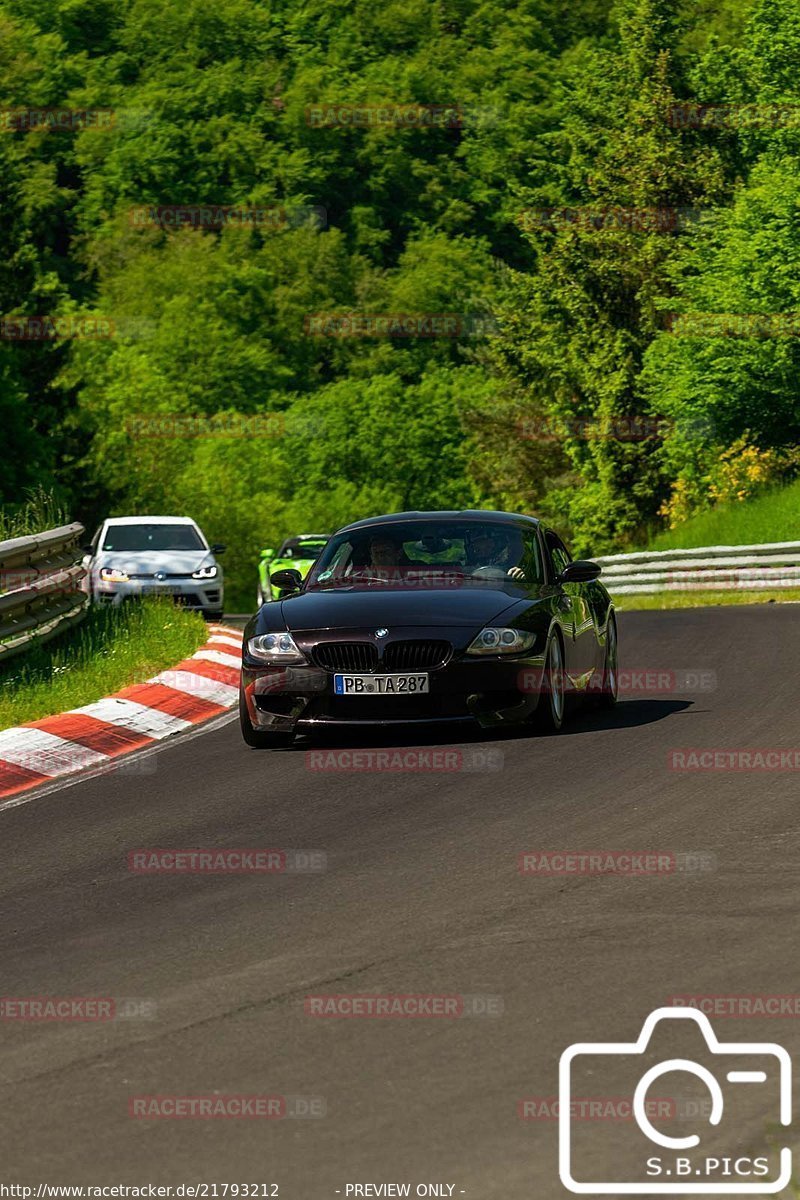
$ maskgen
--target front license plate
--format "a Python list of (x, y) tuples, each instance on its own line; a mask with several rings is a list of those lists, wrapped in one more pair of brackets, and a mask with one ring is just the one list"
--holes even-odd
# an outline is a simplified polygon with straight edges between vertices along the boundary
[(367, 694), (398, 695), (416, 695), (429, 693), (429, 677), (427, 673), (410, 674), (364, 675), (334, 674), (334, 690), (336, 695), (355, 695), (362, 696)]
[(142, 595), (173, 595), (180, 594), (181, 589), (173, 585), (142, 585), (141, 592)]

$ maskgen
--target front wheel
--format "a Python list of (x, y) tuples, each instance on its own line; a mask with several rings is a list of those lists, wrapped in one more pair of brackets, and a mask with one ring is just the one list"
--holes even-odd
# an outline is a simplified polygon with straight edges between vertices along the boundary
[(248, 712), (243, 689), (239, 689), (239, 712), (240, 726), (243, 739), (248, 746), (259, 749), (278, 749), (288, 747), (294, 741), (294, 735), (290, 733), (262, 731), (253, 728)]
[(565, 679), (563, 653), (560, 639), (557, 633), (553, 633), (547, 648), (542, 683), (542, 694), (534, 714), (535, 725), (543, 732), (556, 733), (560, 731), (564, 723), (565, 707)]

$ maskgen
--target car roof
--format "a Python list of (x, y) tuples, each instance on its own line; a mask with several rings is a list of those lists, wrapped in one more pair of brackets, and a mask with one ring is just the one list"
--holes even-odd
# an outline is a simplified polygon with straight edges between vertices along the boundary
[(341, 528), (338, 533), (379, 525), (412, 521), (437, 520), (468, 520), (495, 521), (500, 524), (523, 523), (535, 527), (540, 524), (539, 520), (532, 516), (492, 510), (434, 510), (430, 511), (410, 511), (367, 518), (350, 524)]
[(142, 524), (144, 523), (155, 524), (167, 523), (172, 524), (183, 524), (192, 526), (196, 526), (196, 522), (191, 518), (183, 516), (161, 516), (144, 515), (140, 516), (112, 517), (107, 518), (106, 524), (131, 525)]

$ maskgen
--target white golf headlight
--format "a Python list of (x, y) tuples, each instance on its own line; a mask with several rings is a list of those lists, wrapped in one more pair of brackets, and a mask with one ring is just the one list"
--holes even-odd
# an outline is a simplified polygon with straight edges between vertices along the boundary
[(197, 579), (208, 579), (213, 578), (217, 575), (218, 569), (216, 565), (209, 565), (201, 567), (192, 573), (192, 578)]
[(537, 637), (535, 633), (502, 627), (486, 627), (477, 636), (468, 648), (467, 653), (474, 655), (486, 654), (491, 655), (509, 653), (518, 653), (531, 649), (535, 643)]
[(129, 580), (129, 576), (127, 572), (113, 567), (105, 567), (100, 569), (100, 577), (102, 581), (111, 583), (118, 582), (125, 582)]
[(305, 657), (298, 648), (291, 634), (285, 633), (271, 633), (257, 636), (248, 640), (247, 647), (248, 655), (265, 663), (282, 664), (303, 663), (307, 661)]

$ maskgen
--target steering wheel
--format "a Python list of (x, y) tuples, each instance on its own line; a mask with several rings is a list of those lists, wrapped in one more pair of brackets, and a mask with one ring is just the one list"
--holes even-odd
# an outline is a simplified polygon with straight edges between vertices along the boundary
[(489, 578), (506, 579), (506, 569), (492, 565), (475, 568), (471, 573), (473, 576)]

